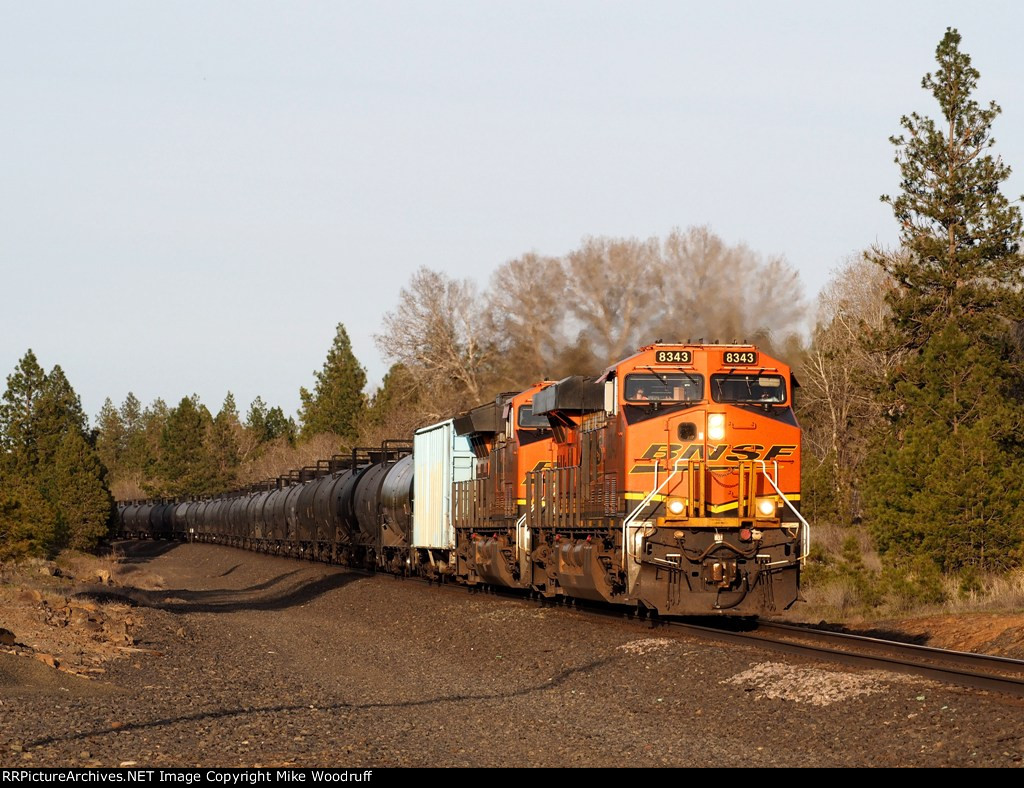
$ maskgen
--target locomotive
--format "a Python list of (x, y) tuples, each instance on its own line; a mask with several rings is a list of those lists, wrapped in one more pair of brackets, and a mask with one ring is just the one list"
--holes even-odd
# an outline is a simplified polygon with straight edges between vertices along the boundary
[(800, 429), (793, 410), (794, 378), (788, 366), (749, 345), (657, 344), (645, 346), (596, 377), (573, 376), (557, 381), (543, 381), (416, 432), (412, 443), (397, 441), (335, 457), (263, 485), (206, 500), (132, 502), (118, 506), (122, 536), (198, 540), (474, 586), (499, 586), (543, 597), (593, 600), (669, 616), (720, 614), (752, 616), (787, 608), (798, 598), (800, 568), (809, 551), (809, 525), (800, 512)]

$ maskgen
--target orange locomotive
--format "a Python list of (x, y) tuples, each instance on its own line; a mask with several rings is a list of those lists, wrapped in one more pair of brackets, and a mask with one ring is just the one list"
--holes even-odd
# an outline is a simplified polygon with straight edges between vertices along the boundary
[(545, 380), (518, 394), (501, 394), (494, 402), (474, 409), (455, 419), (455, 427), (460, 435), (468, 436), (475, 456), (475, 478), (454, 484), (452, 519), (456, 535), (456, 557), (455, 574), (458, 581), (473, 585), (481, 582), (528, 590), (534, 586), (529, 553), (521, 549), (529, 537), (523, 532), (527, 472), (551, 466), (557, 460), (548, 417), (533, 414), (533, 396), (553, 383)]
[(788, 607), (797, 598), (800, 566), (808, 551), (808, 525), (799, 513), (800, 431), (792, 408), (795, 382), (788, 367), (749, 345), (655, 344), (610, 367), (602, 376), (546, 381), (415, 433), (412, 456), (407, 444), (391, 444), (327, 461), (266, 486), (208, 500), (121, 505), (121, 534), (220, 542), (281, 554), (308, 557), (474, 585), (504, 586), (544, 596), (606, 601), (669, 615), (731, 614), (756, 615)]
[[(787, 366), (748, 345), (659, 344), (645, 347), (596, 378), (571, 377), (554, 384), (544, 383), (490, 406), (491, 422), (471, 426), (473, 411), (461, 418), (478, 451), (477, 479), (456, 488), (458, 580), (531, 589), (546, 596), (566, 596), (634, 605), (668, 615), (694, 615), (727, 612), (748, 616), (785, 608), (798, 598), (799, 568), (809, 546), (807, 523), (799, 513), (800, 431), (791, 406), (795, 380)], [(528, 405), (528, 425), (521, 417)]]

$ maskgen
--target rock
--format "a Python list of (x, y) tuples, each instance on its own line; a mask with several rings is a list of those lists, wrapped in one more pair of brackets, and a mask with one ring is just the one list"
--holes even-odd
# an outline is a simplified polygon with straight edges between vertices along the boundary
[(0, 628), (0, 645), (14, 645), (16, 641), (14, 633), (4, 628)]
[(36, 660), (52, 668), (57, 668), (59, 665), (59, 661), (52, 655), (44, 653), (38, 653), (34, 655)]
[(123, 761), (119, 763), (119, 768), (128, 768), (137, 766), (139, 762), (131, 760)]
[(95, 569), (95, 575), (99, 581), (103, 584), (111, 584), (111, 574), (109, 570), (103, 569)]
[(38, 568), (38, 573), (49, 576), (58, 576), (58, 571), (55, 566), (49, 565), (43, 565)]
[(24, 748), (22, 744), (16, 742), (10, 745), (11, 751), (20, 753), (24, 751)]
[(82, 759), (87, 759), (91, 757), (91, 753), (87, 750), (84, 750), (79, 753), (79, 757)]

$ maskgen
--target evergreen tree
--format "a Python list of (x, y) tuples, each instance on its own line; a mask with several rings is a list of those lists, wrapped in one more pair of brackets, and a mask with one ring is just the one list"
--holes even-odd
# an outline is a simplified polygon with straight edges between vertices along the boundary
[(994, 102), (982, 108), (972, 96), (980, 75), (960, 48), (960, 34), (949, 28), (935, 52), (939, 68), (921, 81), (938, 102), (944, 120), (940, 123), (915, 113), (901, 120), (907, 135), (892, 138), (902, 176), (902, 192), (895, 198), (885, 197), (900, 224), (902, 249), (898, 254), (875, 253), (874, 258), (897, 283), (889, 299), (892, 314), (890, 345), (905, 351), (884, 393), (891, 426), (878, 437), (870, 463), (865, 498), (880, 549), (897, 555), (924, 554), (948, 570), (968, 565), (997, 568), (1020, 562), (1023, 544), (1024, 494), (1018, 482), (1024, 472), (1024, 414), (1021, 404), (1021, 358), (1012, 331), (1022, 315), (1021, 212), (999, 190), (1011, 169), (991, 153), (991, 125), (1001, 110)]
[(44, 385), (36, 404), (34, 417), (35, 425), (37, 460), (41, 469), (51, 469), (55, 462), (58, 451), (66, 435), (73, 432), (84, 438), (88, 435), (87, 430), (87, 419), (78, 396), (59, 365), (55, 365), (51, 371), (45, 378)]
[(209, 436), (209, 450), (213, 464), (217, 472), (216, 485), (220, 490), (226, 490), (233, 486), (236, 480), (238, 467), (240, 463), (240, 445), (239, 440), (241, 428), (233, 395), (229, 391), (222, 407), (212, 423)]
[(239, 415), (235, 399), (232, 392), (228, 391), (218, 415), (221, 415), (235, 423), (239, 423)]
[(105, 482), (106, 472), (86, 430), (87, 421), (79, 399), (59, 365), (45, 375), (30, 349), (9, 379), (0, 410), (0, 431), (6, 458), (0, 502), (0, 551), (10, 556), (22, 552), (43, 553), (64, 547), (70, 537), (79, 547), (92, 547), (111, 522), (111, 498)]
[(294, 420), (286, 417), (279, 405), (269, 409), (261, 397), (257, 396), (251, 405), (248, 413), (245, 426), (255, 437), (259, 443), (267, 443), (281, 436), (285, 436), (289, 443), (294, 443), (297, 430)]
[(213, 461), (207, 449), (206, 434), (210, 420), (208, 411), (197, 403), (195, 398), (184, 397), (176, 408), (170, 411), (163, 426), (160, 439), (160, 457), (157, 463), (156, 491), (169, 496), (201, 495), (217, 492), (217, 475)]
[(122, 458), (125, 451), (127, 432), (121, 414), (108, 396), (105, 400), (96, 420), (97, 429), (96, 448), (104, 465), (112, 475), (119, 475), (121, 467)]
[(46, 376), (33, 351), (29, 349), (12, 374), (7, 377), (7, 386), (0, 405), (0, 444), (9, 474), (32, 475), (38, 463), (38, 442), (36, 418), (38, 400), (42, 396), (46, 383)]
[(294, 444), (297, 432), (297, 428), (294, 420), (285, 416), (283, 410), (278, 406), (269, 409), (259, 396), (253, 402), (247, 415), (246, 428), (251, 431), (259, 443), (268, 443), (283, 435), (289, 444)]
[(129, 433), (129, 440), (126, 450), (125, 467), (135, 473), (139, 479), (150, 479), (156, 475), (160, 459), (162, 435), (171, 411), (161, 398), (157, 398), (141, 412), (136, 423), (137, 427)]
[(417, 410), (419, 390), (409, 370), (402, 363), (394, 363), (383, 378), (381, 385), (374, 393), (367, 411), (367, 422), (376, 427), (385, 427), (397, 417), (401, 421), (399, 411), (413, 412)]
[(283, 436), (289, 445), (294, 445), (298, 432), (298, 428), (294, 419), (290, 417), (286, 417), (280, 406), (275, 406), (267, 412), (265, 424), (265, 428), (268, 441), (276, 439)]
[(58, 519), (56, 511), (31, 480), (15, 475), (10, 475), (0, 480), (0, 550), (0, 561), (26, 554), (43, 555), (52, 550), (57, 543)]
[(319, 433), (328, 432), (336, 434), (348, 441), (354, 441), (358, 433), (360, 420), (365, 409), (365, 397), (363, 391), (366, 381), (365, 371), (353, 354), (350, 341), (343, 324), (338, 323), (335, 338), (322, 370), (315, 373), (316, 382), (312, 393), (304, 388), (300, 389), (301, 405), (302, 438), (307, 438)]
[(257, 396), (250, 405), (245, 424), (246, 428), (256, 437), (257, 441), (261, 443), (266, 441), (266, 432), (267, 406), (260, 396)]
[(143, 412), (141, 403), (134, 393), (129, 392), (126, 397), (120, 409), (120, 416), (126, 432), (130, 435), (142, 429), (142, 420)]
[(71, 548), (82, 550), (93, 550), (101, 539), (109, 535), (112, 522), (113, 501), (105, 482), (105, 470), (96, 450), (91, 447), (78, 432), (70, 431), (65, 436), (56, 454), (53, 502), (59, 514), (63, 538)]

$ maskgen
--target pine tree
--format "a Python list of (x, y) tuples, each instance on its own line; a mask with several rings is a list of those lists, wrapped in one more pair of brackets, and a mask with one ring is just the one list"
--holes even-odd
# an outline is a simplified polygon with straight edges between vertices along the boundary
[(408, 434), (423, 422), (424, 418), (423, 412), (422, 391), (417, 385), (412, 372), (400, 362), (391, 366), (383, 379), (379, 388), (374, 392), (366, 414), (366, 424), (380, 434), (390, 433), (389, 437)]
[(113, 404), (112, 399), (106, 398), (96, 419), (97, 436), (96, 441), (96, 448), (104, 465), (112, 476), (117, 476), (120, 472), (122, 458), (125, 452), (127, 432), (121, 414)]
[(241, 427), (233, 395), (229, 391), (222, 407), (212, 423), (209, 435), (209, 450), (217, 475), (215, 483), (218, 489), (226, 490), (232, 487), (235, 483), (240, 462), (239, 452)]
[(34, 418), (37, 443), (37, 460), (41, 468), (52, 468), (55, 462), (57, 453), (65, 436), (70, 433), (76, 433), (84, 438), (87, 434), (87, 419), (78, 396), (59, 365), (55, 365), (45, 379), (44, 385), (36, 404)]
[(7, 459), (0, 502), (0, 551), (10, 555), (22, 552), (43, 553), (63, 547), (72, 537), (78, 547), (93, 547), (98, 535), (106, 532), (111, 516), (111, 498), (105, 482), (106, 472), (86, 429), (87, 423), (79, 398), (59, 365), (45, 375), (30, 349), (9, 379), (0, 412), (3, 445)]
[(113, 501), (105, 482), (106, 473), (97, 453), (78, 432), (71, 431), (66, 434), (57, 452), (55, 460), (55, 480), (53, 501), (59, 514), (63, 534), (69, 546), (79, 550), (93, 550), (101, 539), (109, 535), (112, 521)]
[(892, 138), (902, 177), (902, 192), (895, 198), (885, 196), (900, 224), (902, 248), (898, 254), (875, 253), (873, 257), (898, 284), (888, 301), (893, 312), (890, 345), (905, 352), (884, 393), (891, 425), (878, 438), (870, 462), (865, 499), (880, 549), (895, 555), (924, 554), (948, 570), (968, 565), (999, 569), (1022, 560), (1024, 495), (1018, 482), (1024, 472), (1024, 418), (1020, 398), (1023, 367), (1012, 329), (1022, 316), (1021, 212), (999, 190), (1011, 169), (987, 151), (992, 147), (991, 126), (1001, 109), (994, 102), (983, 108), (972, 97), (980, 75), (960, 48), (961, 36), (949, 28), (935, 51), (939, 68), (921, 81), (940, 105), (942, 124), (915, 113), (901, 120), (907, 135)]
[(160, 440), (160, 457), (156, 466), (156, 492), (170, 496), (200, 495), (218, 492), (216, 469), (207, 448), (206, 435), (210, 419), (208, 411), (193, 398), (185, 397), (168, 415), (162, 429)]
[(304, 388), (300, 389), (301, 404), (302, 438), (325, 432), (337, 434), (347, 441), (354, 441), (358, 433), (359, 423), (365, 409), (365, 396), (363, 392), (366, 381), (365, 371), (353, 354), (350, 341), (343, 324), (339, 323), (334, 341), (322, 370), (315, 373), (316, 382), (312, 393)]
[(0, 546), (0, 561), (26, 554), (43, 555), (51, 551), (57, 542), (58, 520), (56, 511), (31, 480), (15, 475), (9, 475), (0, 480)]
[(293, 418), (285, 416), (281, 406), (275, 406), (267, 412), (265, 424), (266, 433), (268, 441), (283, 437), (289, 445), (294, 445), (296, 441), (298, 430), (297, 424)]
[(33, 351), (29, 349), (12, 374), (7, 377), (7, 386), (0, 405), (0, 448), (6, 460), (5, 464), (11, 474), (31, 475), (38, 464), (38, 442), (36, 418), (38, 400), (42, 396), (46, 383), (46, 376)]
[(130, 420), (123, 407), (122, 412), (128, 434), (125, 456), (123, 465), (126, 476), (134, 479), (142, 486), (155, 493), (157, 485), (152, 484), (157, 473), (161, 454), (161, 442), (163, 431), (171, 411), (162, 399), (157, 398), (134, 418)]
[(126, 431), (129, 435), (136, 432), (142, 428), (142, 418), (143, 412), (141, 403), (134, 393), (129, 392), (121, 406), (120, 411), (120, 416)]
[(245, 426), (255, 437), (260, 444), (269, 442), (281, 436), (285, 436), (288, 442), (293, 444), (297, 432), (294, 420), (285, 417), (282, 409), (278, 406), (269, 409), (261, 397), (257, 396), (251, 405), (248, 413)]
[(249, 406), (249, 411), (246, 415), (246, 427), (256, 440), (257, 443), (265, 443), (268, 439), (266, 436), (266, 402), (264, 402), (262, 397), (257, 396)]
[(962, 38), (956, 30), (948, 28), (935, 53), (940, 68), (922, 79), (922, 87), (930, 91), (942, 109), (943, 124), (914, 112), (900, 121), (908, 135), (890, 138), (897, 149), (896, 163), (900, 166), (902, 193), (895, 198), (883, 196), (882, 200), (890, 204), (901, 228), (901, 242), (910, 255), (876, 255), (876, 259), (901, 286), (892, 299), (895, 325), (911, 348), (919, 348), (952, 320), (964, 320), (968, 329), (1004, 333), (1007, 320), (1019, 320), (1021, 303), (1015, 291), (1024, 281), (1019, 253), (1022, 231), (1021, 210), (1003, 195), (999, 187), (1011, 174), (1009, 166), (987, 152), (995, 143), (990, 127), (1002, 109), (993, 101), (984, 109), (972, 97), (980, 75), (959, 47)]

